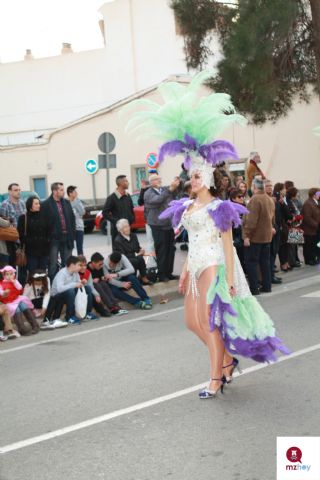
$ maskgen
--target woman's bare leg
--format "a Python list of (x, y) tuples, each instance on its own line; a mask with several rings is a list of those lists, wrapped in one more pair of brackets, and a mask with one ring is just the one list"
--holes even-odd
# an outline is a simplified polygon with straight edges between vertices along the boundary
[[(219, 379), (223, 376), (222, 370), (225, 351), (224, 344), (218, 329), (210, 332), (209, 319), (209, 315), (210, 307), (207, 303), (207, 292), (210, 286), (215, 279), (217, 267), (215, 266), (210, 266), (202, 272), (198, 281), (199, 297), (197, 298), (198, 314), (202, 330), (205, 336), (207, 346), (209, 351), (210, 363), (210, 374), (211, 378)], [(222, 383), (218, 381), (211, 381), (209, 387), (212, 390), (217, 390)]]
[(206, 336), (201, 327), (198, 314), (197, 303), (196, 299), (192, 296), (191, 290), (188, 294), (188, 290), (189, 278), (186, 283), (187, 285), (187, 292), (185, 296), (184, 304), (185, 308), (185, 321), (187, 328), (197, 335), (204, 344), (206, 344)]

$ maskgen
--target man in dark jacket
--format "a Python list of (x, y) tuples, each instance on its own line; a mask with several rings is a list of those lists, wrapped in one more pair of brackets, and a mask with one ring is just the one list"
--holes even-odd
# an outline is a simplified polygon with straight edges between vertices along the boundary
[(130, 226), (134, 221), (134, 216), (133, 203), (130, 195), (125, 191), (129, 188), (129, 183), (125, 175), (120, 175), (116, 177), (116, 183), (117, 187), (115, 191), (107, 197), (104, 208), (102, 213), (104, 219), (110, 221), (111, 227), (112, 245), (114, 245), (114, 240), (118, 233), (116, 226), (117, 221), (123, 218), (128, 220)]
[(275, 276), (275, 261), (279, 251), (282, 222), (281, 206), (280, 204), (273, 195), (273, 185), (271, 181), (267, 179), (264, 183), (265, 189), (265, 193), (273, 200), (275, 204), (275, 208), (274, 225), (275, 233), (273, 236), (270, 246), (270, 260), (271, 282), (273, 284), (278, 284), (282, 283), (282, 278)]
[(49, 276), (51, 281), (52, 281), (57, 271), (58, 254), (60, 253), (61, 261), (61, 266), (64, 267), (66, 263), (67, 258), (71, 256), (74, 244), (75, 236), (75, 219), (72, 207), (69, 201), (64, 198), (64, 185), (60, 182), (54, 182), (51, 186), (52, 195), (44, 201), (41, 207), (41, 212), (50, 234), (49, 263)]
[(154, 174), (149, 177), (150, 187), (146, 192), (144, 197), (145, 207), (147, 214), (147, 223), (151, 228), (154, 241), (157, 260), (159, 281), (168, 281), (176, 278), (173, 273), (175, 249), (174, 242), (174, 232), (170, 219), (159, 220), (159, 216), (167, 207), (169, 203), (175, 196), (176, 191), (180, 184), (180, 179), (176, 177), (169, 187), (161, 187), (161, 178), (158, 174)]
[(308, 265), (315, 265), (319, 262), (317, 246), (317, 235), (319, 231), (320, 225), (320, 213), (318, 188), (311, 188), (308, 192), (308, 199), (304, 202), (301, 213), (303, 217), (302, 228), (304, 231), (304, 236), (305, 242), (303, 246), (303, 252), (305, 263)]

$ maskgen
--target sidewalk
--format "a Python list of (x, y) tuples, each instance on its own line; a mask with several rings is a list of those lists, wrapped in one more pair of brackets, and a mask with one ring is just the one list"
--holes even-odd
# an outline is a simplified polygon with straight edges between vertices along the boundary
[[(303, 264), (300, 268), (296, 268), (287, 273), (280, 272), (276, 274), (278, 277), (282, 278), (282, 284), (278, 285), (272, 285), (272, 291), (276, 292), (277, 290), (281, 291), (285, 285), (288, 285), (294, 282), (305, 279), (310, 277), (314, 277), (314, 281), (320, 281), (320, 274), (318, 266), (306, 266)], [(150, 287), (144, 287), (153, 301), (153, 303), (158, 303), (164, 298), (170, 300), (175, 298), (182, 297), (178, 292), (178, 280), (173, 281), (158, 283)], [(85, 253), (88, 260), (94, 251), (99, 251), (102, 255), (106, 256), (111, 253), (111, 246), (107, 246), (107, 238), (98, 232), (96, 232), (85, 236)], [(179, 275), (187, 256), (187, 252), (179, 250), (181, 244), (177, 244), (177, 248), (175, 257), (174, 274)], [(146, 247), (146, 236), (143, 232), (138, 234), (139, 241), (142, 247)], [(300, 251), (299, 255), (301, 260), (303, 258)]]

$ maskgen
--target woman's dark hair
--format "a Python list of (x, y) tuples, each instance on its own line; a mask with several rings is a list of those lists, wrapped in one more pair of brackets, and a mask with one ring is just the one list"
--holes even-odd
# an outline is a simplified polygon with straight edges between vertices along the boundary
[(33, 205), (33, 201), (35, 200), (39, 200), (40, 199), (36, 196), (35, 195), (28, 197), (28, 199), (26, 201), (26, 209), (28, 212), (31, 211)]
[(234, 189), (231, 189), (229, 195), (229, 199), (232, 201), (239, 196), (243, 197), (243, 193), (241, 192), (242, 191), (236, 188), (232, 188)]
[(292, 181), (285, 181), (284, 185), (286, 189), (287, 190), (288, 190), (294, 187), (294, 182)]
[(294, 187), (292, 187), (288, 189), (286, 193), (286, 197), (289, 201), (290, 200), (296, 196), (298, 192), (298, 189)]
[(221, 195), (222, 191), (221, 184), (222, 178), (226, 176), (229, 178), (225, 171), (224, 170), (220, 170), (217, 168), (216, 168), (213, 173), (213, 177), (214, 187), (210, 187), (210, 191), (211, 195), (215, 197), (219, 197)]
[(31, 273), (30, 273), (28, 278), (27, 283), (33, 287), (34, 295), (36, 295), (35, 287), (34, 283), (37, 281), (40, 282), (41, 280), (42, 285), (43, 293), (48, 293), (49, 289), (47, 273), (43, 270), (36, 270)]
[(277, 194), (275, 193), (280, 193), (284, 188), (285, 187), (283, 183), (282, 183), (279, 182), (275, 184), (273, 190), (273, 195)]

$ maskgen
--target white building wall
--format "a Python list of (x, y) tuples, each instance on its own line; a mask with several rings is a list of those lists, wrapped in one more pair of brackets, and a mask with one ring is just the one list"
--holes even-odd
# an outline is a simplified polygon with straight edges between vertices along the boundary
[[(84, 169), (85, 161), (91, 158), (97, 159), (99, 152), (97, 140), (101, 132), (110, 131), (116, 138), (117, 144), (114, 152), (117, 156), (117, 168), (111, 170), (110, 179), (111, 188), (114, 188), (115, 177), (120, 174), (127, 174), (133, 190), (134, 179), (133, 168), (144, 165), (148, 153), (158, 150), (159, 143), (151, 139), (147, 141), (139, 142), (125, 133), (126, 118), (119, 117), (119, 107), (106, 111), (54, 133), (47, 145), (0, 150), (1, 173), (0, 184), (0, 193), (5, 192), (8, 184), (14, 181), (19, 182), (24, 190), (29, 190), (31, 177), (37, 175), (46, 176), (48, 184), (61, 180), (65, 185), (74, 184), (78, 186), (81, 199), (93, 199), (91, 176)], [(270, 124), (260, 127), (252, 126), (229, 128), (222, 137), (234, 143), (241, 158), (246, 158), (251, 150), (259, 150), (262, 160), (261, 168), (273, 182), (291, 180), (301, 189), (307, 189), (313, 186), (320, 186), (320, 139), (312, 134), (312, 126), (320, 124), (320, 115), (318, 99), (308, 104), (297, 104), (287, 117), (274, 125)], [(169, 183), (180, 171), (181, 158), (167, 158), (160, 170), (164, 183)], [(100, 170), (95, 177), (96, 181), (97, 197), (101, 199), (106, 197), (106, 170)], [(154, 90), (145, 96), (152, 100), (159, 101), (158, 93)]]
[(174, 17), (167, 0), (114, 0), (103, 5), (100, 10), (104, 18), (106, 47), (97, 50), (75, 53), (69, 53), (55, 57), (10, 63), (0, 65), (0, 133), (56, 128), (113, 103), (151, 85), (159, 83), (171, 74), (186, 73), (184, 60), (182, 39), (176, 35)]

